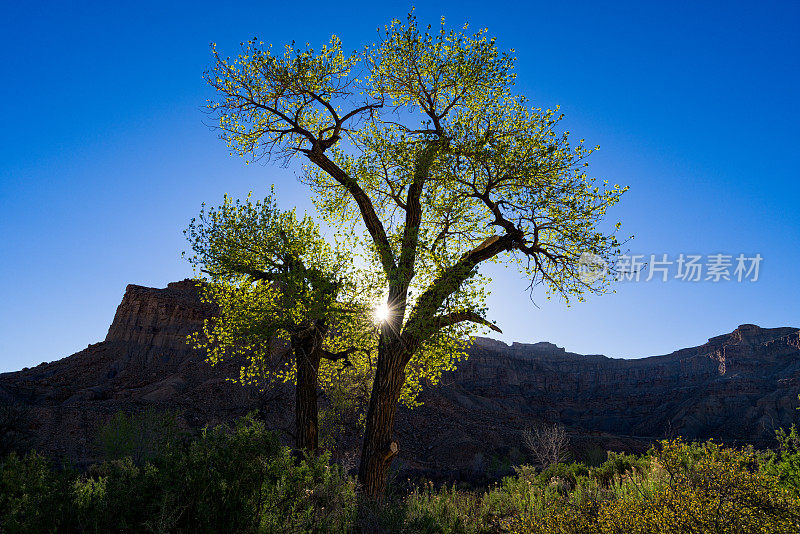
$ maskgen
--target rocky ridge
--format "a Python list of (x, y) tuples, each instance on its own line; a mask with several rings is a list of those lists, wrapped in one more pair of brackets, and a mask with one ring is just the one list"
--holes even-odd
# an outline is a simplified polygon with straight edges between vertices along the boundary
[[(676, 434), (691, 439), (713, 438), (730, 442), (771, 443), (775, 429), (797, 422), (797, 397), (800, 392), (800, 331), (796, 328), (765, 328), (743, 324), (731, 333), (711, 338), (706, 344), (660, 356), (628, 360), (570, 353), (550, 343), (511, 344), (479, 337), (469, 352), (469, 359), (423, 394), (423, 407), (398, 413), (397, 436), (401, 446), (400, 464), (407, 468), (441, 472), (481, 470), (492, 457), (513, 459), (523, 453), (521, 430), (539, 421), (560, 422), (568, 427), (578, 448), (643, 449), (655, 439)], [(223, 423), (257, 408), (288, 440), (293, 416), (291, 389), (286, 385), (262, 392), (228, 381), (239, 373), (236, 364), (209, 365), (202, 354), (186, 344), (186, 335), (198, 329), (214, 310), (199, 300), (194, 283), (186, 279), (160, 290), (129, 284), (104, 341), (63, 359), (0, 376), (0, 402), (14, 402), (27, 406), (38, 449), (81, 462), (94, 459), (93, 437), (98, 427), (119, 410), (132, 411), (148, 406), (179, 411), (181, 424), (188, 428)]]

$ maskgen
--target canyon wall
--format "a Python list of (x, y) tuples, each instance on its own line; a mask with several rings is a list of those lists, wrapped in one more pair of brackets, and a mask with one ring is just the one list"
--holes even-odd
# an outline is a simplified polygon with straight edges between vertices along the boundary
[[(656, 439), (677, 434), (692, 439), (714, 438), (732, 443), (773, 444), (774, 430), (797, 422), (800, 387), (800, 331), (796, 328), (766, 329), (743, 324), (730, 333), (711, 338), (706, 344), (660, 356), (626, 360), (570, 353), (549, 343), (511, 344), (479, 337), (458, 370), (443, 377), (440, 385), (423, 392), (423, 407), (398, 413), (397, 436), (401, 446), (399, 466), (437, 472), (481, 470), (491, 457), (525, 456), (520, 432), (537, 422), (559, 422), (567, 426), (577, 447), (641, 451)], [(181, 425), (188, 429), (223, 423), (256, 409), (290, 441), (293, 417), (292, 386), (284, 385), (262, 392), (227, 380), (238, 375), (238, 364), (227, 363), (212, 367), (204, 359), (204, 355), (187, 344), (185, 338), (215, 312), (200, 301), (194, 283), (187, 280), (159, 289), (128, 285), (105, 340), (59, 361), (0, 375), (0, 401), (25, 405), (38, 449), (82, 463), (96, 458), (93, 440), (98, 427), (119, 410), (133, 411), (150, 406), (179, 412)]]

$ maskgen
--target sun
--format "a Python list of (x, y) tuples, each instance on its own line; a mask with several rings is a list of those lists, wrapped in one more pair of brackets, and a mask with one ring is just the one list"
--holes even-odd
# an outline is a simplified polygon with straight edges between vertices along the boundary
[(388, 320), (390, 315), (390, 311), (389, 307), (387, 303), (380, 303), (374, 310), (374, 317), (377, 323), (383, 323)]

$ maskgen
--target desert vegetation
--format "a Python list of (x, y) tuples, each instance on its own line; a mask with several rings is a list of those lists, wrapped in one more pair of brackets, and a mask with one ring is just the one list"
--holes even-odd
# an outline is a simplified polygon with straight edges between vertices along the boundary
[[(498, 532), (573, 533), (796, 532), (800, 524), (800, 440), (796, 429), (779, 433), (776, 451), (726, 447), (714, 442), (688, 443), (678, 439), (661, 441), (644, 455), (609, 453), (605, 461), (593, 466), (578, 462), (551, 464), (542, 468), (524, 464), (515, 467), (515, 474), (478, 488), (393, 477), (383, 500), (375, 501), (359, 496), (358, 483), (326, 453), (298, 456), (251, 414), (232, 425), (208, 428), (195, 435), (181, 434), (172, 427), (173, 416), (146, 412), (136, 415), (117, 414), (98, 434), (98, 451), (105, 451), (107, 459), (84, 470), (57, 464), (35, 452), (7, 454), (0, 462), (0, 532), (370, 532), (491, 533)], [(125, 451), (116, 446), (121, 435), (150, 434), (157, 428), (166, 432), (158, 447)]]

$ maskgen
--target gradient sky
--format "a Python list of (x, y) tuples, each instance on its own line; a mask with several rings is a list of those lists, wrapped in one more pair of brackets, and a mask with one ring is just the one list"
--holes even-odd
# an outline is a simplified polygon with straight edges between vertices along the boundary
[[(449, 24), (488, 28), (502, 49), (517, 49), (517, 89), (543, 108), (561, 104), (568, 130), (602, 149), (589, 160), (592, 175), (632, 187), (610, 216), (622, 222), (624, 235), (635, 234), (629, 250), (644, 254), (761, 254), (763, 258), (758, 282), (691, 283), (678, 281), (618, 284), (618, 292), (568, 307), (537, 292), (530, 302), (522, 279), (511, 271), (495, 271), (489, 314), (505, 330), (504, 341), (551, 341), (572, 351), (630, 358), (667, 353), (752, 322), (766, 327), (800, 326), (798, 128), (800, 3), (670, 2), (591, 3), (455, 2), (416, 3), (418, 19), (435, 25), (443, 14)], [(218, 204), (223, 195), (263, 194), (274, 182), (281, 207), (311, 208), (306, 189), (296, 181), (297, 168), (242, 164), (205, 124), (203, 101), (211, 95), (202, 78), (214, 41), (227, 56), (251, 36), (280, 45), (293, 40), (318, 46), (336, 32), (350, 50), (375, 40), (377, 27), (406, 14), (411, 4), (386, 2), (354, 3), (226, 2), (140, 3), (3, 2), (0, 8), (3, 122), (0, 156), (0, 373), (59, 359), (103, 339), (128, 283), (159, 287), (192, 274), (180, 253), (186, 247), (182, 232), (203, 201)]]

